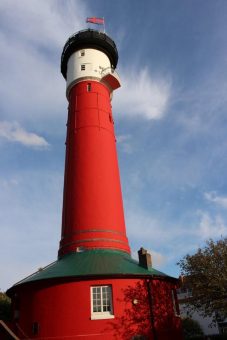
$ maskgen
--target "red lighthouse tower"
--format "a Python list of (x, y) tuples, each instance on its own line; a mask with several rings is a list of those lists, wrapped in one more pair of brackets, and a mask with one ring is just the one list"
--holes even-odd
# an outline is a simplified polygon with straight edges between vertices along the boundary
[(114, 128), (111, 105), (112, 92), (121, 85), (115, 69), (119, 58), (114, 41), (103, 33), (91, 30), (86, 30), (73, 35), (66, 44), (62, 54), (61, 71), (67, 82), (67, 95), (69, 102), (69, 110), (67, 132), (65, 177), (62, 236), (59, 253), (61, 256), (80, 247), (96, 249), (115, 249), (130, 253), (126, 235), (121, 190), (115, 142)]
[(115, 70), (118, 60), (118, 53), (114, 41), (104, 33), (89, 29), (77, 33), (70, 37), (63, 49), (61, 63), (61, 71), (67, 82), (66, 92), (69, 103), (67, 129), (64, 192), (63, 203), (62, 232), (57, 261), (21, 281), (7, 291), (13, 302), (13, 330), (19, 339), (112, 339), (133, 340), (131, 339), (182, 340), (176, 293), (177, 280), (155, 270), (152, 266), (151, 256), (142, 247), (139, 252), (139, 262), (132, 259), (126, 233), (119, 173), (111, 103), (113, 91), (120, 86), (120, 80)]

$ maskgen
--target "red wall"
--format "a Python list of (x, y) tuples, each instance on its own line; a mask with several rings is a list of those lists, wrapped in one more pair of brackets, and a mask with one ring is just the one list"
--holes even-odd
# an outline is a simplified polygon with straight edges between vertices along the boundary
[[(61, 256), (69, 252), (75, 251), (77, 247), (118, 249), (129, 253), (130, 251), (126, 233), (122, 197), (113, 121), (109, 90), (106, 86), (96, 81), (83, 81), (74, 85), (70, 92), (68, 120), (67, 125), (66, 152), (63, 206), (62, 231), (62, 236), (60, 244), (59, 255)], [(86, 90), (89, 83), (91, 87), (91, 91)]]
[[(153, 304), (152, 314), (149, 301), (147, 281), (143, 279), (101, 279), (103, 280), (71, 281), (63, 283), (43, 282), (40, 284), (28, 284), (18, 288), (17, 292), (19, 299), (24, 302), (20, 305), (20, 315), (18, 323), (20, 328), (27, 337), (34, 339), (49, 339), (53, 337), (57, 340), (61, 340), (68, 337), (71, 339), (121, 339), (128, 340), (138, 334), (146, 336), (148, 339), (161, 340), (178, 340), (182, 339), (181, 334), (180, 319), (174, 315), (171, 292), (173, 284), (156, 280), (151, 283), (151, 287)], [(96, 320), (91, 320), (90, 289), (91, 285), (112, 285), (113, 297), (113, 301), (114, 319)], [(32, 322), (38, 322), (40, 326), (39, 335), (32, 335)], [(138, 299), (138, 304), (132, 304), (133, 299)], [(23, 338), (22, 333), (17, 334)], [(153, 313), (153, 320), (151, 317)]]

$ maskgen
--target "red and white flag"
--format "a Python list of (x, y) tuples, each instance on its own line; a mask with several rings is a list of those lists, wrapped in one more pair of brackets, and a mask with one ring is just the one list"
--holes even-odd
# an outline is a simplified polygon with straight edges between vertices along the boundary
[(90, 17), (91, 18), (87, 18), (86, 21), (87, 23), (91, 23), (100, 25), (104, 25), (104, 18)]

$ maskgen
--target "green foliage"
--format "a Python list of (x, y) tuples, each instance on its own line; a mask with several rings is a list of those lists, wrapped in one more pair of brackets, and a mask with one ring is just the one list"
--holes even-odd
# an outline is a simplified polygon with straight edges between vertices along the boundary
[(185, 318), (183, 319), (182, 320), (182, 325), (185, 338), (185, 340), (190, 340), (194, 339), (199, 338), (204, 334), (198, 322), (190, 318)]
[(207, 241), (206, 245), (203, 249), (199, 248), (197, 252), (193, 255), (186, 255), (178, 264), (181, 269), (181, 274), (185, 276), (187, 285), (192, 291), (192, 296), (190, 299), (190, 304), (187, 306), (199, 312), (204, 316), (214, 316), (216, 311), (220, 312), (223, 317), (227, 317), (227, 238), (215, 242), (211, 239)]
[(5, 293), (1, 292), (0, 293), (0, 320), (7, 321), (11, 320), (10, 319), (11, 305), (11, 301), (10, 299)]
[(213, 340), (226, 340), (227, 338), (226, 332), (225, 334), (216, 335), (210, 336), (210, 339)]

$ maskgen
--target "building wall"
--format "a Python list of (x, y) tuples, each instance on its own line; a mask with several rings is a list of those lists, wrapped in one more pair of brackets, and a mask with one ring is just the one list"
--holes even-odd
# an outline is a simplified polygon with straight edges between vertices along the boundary
[[(190, 314), (190, 318), (191, 318), (199, 323), (204, 333), (204, 335), (214, 335), (219, 334), (219, 330), (217, 322), (213, 323), (211, 328), (210, 325), (212, 322), (213, 318), (211, 317), (204, 317), (197, 312), (192, 312), (194, 313)], [(187, 306), (184, 304), (180, 304), (180, 312), (182, 317), (189, 317), (188, 312)]]
[[(213, 323), (212, 322), (212, 321), (214, 317), (204, 317), (196, 311), (192, 313), (188, 310), (187, 303), (184, 302), (186, 301), (188, 302), (192, 296), (192, 291), (189, 289), (180, 289), (177, 294), (178, 298), (179, 304), (180, 313), (183, 318), (185, 317), (189, 317), (198, 322), (202, 329), (205, 335), (212, 335), (219, 334), (219, 329), (218, 324), (217, 322)], [(210, 327), (211, 323), (212, 323), (212, 328)]]
[[(19, 307), (19, 317), (18, 321), (19, 328), (18, 335), (22, 338), (26, 336), (32, 339), (45, 339), (52, 337), (57, 340), (61, 340), (65, 337), (69, 337), (72, 339), (118, 339), (131, 340), (136, 335), (142, 335), (149, 339), (167, 340), (171, 339), (178, 340), (182, 339), (181, 334), (181, 327), (179, 317), (175, 315), (171, 290), (175, 287), (172, 283), (155, 280), (150, 283), (143, 279), (104, 279), (96, 280), (57, 282), (44, 281), (38, 284), (32, 283), (19, 287), (16, 292), (19, 300), (24, 302)], [(91, 320), (91, 287), (99, 285), (110, 285), (112, 288), (113, 310), (113, 318)], [(34, 322), (38, 326), (39, 330), (37, 335), (32, 333), (32, 326)], [(147, 293), (152, 292), (151, 296)]]
[(114, 132), (114, 122), (113, 122), (109, 91), (105, 85), (94, 81), (84, 81), (75, 85), (70, 92), (69, 112), (67, 126), (66, 152), (65, 173), (63, 208), (62, 229), (62, 235), (59, 252), (59, 256), (75, 251), (78, 247), (106, 249), (117, 249), (128, 253), (130, 252), (126, 232), (122, 197), (115, 139)]

